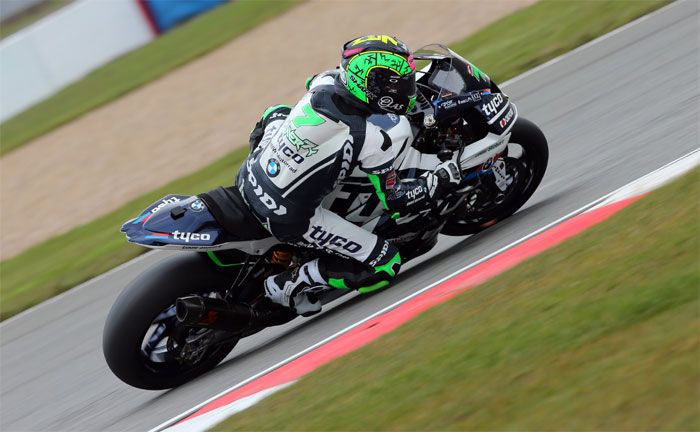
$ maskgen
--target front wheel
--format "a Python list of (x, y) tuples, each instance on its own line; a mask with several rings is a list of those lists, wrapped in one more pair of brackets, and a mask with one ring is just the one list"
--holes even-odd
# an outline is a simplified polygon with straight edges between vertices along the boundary
[(547, 167), (549, 154), (547, 141), (544, 135), (537, 125), (526, 119), (521, 117), (516, 120), (508, 146), (508, 151), (504, 158), (509, 184), (505, 191), (501, 191), (494, 187), (477, 188), (453, 214), (448, 220), (441, 231), (442, 235), (463, 236), (477, 233), (510, 216), (523, 206), (536, 190), (544, 175)]
[(103, 332), (103, 350), (106, 361), (113, 373), (130, 386), (151, 390), (172, 388), (183, 384), (212, 369), (229, 354), (239, 340), (227, 333), (215, 330), (189, 328), (179, 324), (175, 315), (175, 299), (190, 294), (216, 296), (227, 288), (233, 280), (231, 275), (219, 272), (198, 253), (179, 254), (150, 268), (134, 280), (122, 291), (109, 312)]

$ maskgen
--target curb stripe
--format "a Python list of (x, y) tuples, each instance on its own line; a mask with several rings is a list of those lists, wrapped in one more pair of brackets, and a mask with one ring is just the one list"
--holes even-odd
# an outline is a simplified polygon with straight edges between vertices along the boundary
[(610, 217), (641, 197), (636, 196), (577, 216), (534, 237), (477, 266), (470, 269), (442, 283), (386, 313), (368, 321), (309, 353), (294, 360), (262, 377), (239, 388), (206, 405), (182, 421), (185, 422), (260, 392), (298, 379), (319, 367), (333, 360), (368, 344), (381, 336), (394, 330), (419, 314), (464, 292), (509, 269), (527, 259), (561, 243), (567, 239)]

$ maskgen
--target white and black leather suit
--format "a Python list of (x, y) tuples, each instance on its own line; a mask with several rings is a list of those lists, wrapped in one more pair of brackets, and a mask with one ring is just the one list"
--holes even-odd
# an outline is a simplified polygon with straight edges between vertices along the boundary
[(259, 142), (243, 164), (237, 178), (237, 183), (250, 209), (263, 225), (280, 241), (314, 247), (349, 259), (329, 257), (321, 258), (317, 267), (321, 278), (331, 286), (369, 291), (371, 287), (382, 287), (399, 271), (401, 261), (398, 250), (388, 242), (321, 207), (322, 200), (357, 166), (369, 176), (386, 210), (392, 212), (409, 212), (427, 205), (438, 187), (438, 178), (432, 174), (409, 180), (398, 179), (393, 164), (394, 156), (389, 136), (377, 126), (367, 121), (371, 113), (366, 106), (353, 99), (338, 80), (334, 70), (317, 75), (311, 83), (309, 90), (294, 107), (279, 106), (266, 112), (252, 136), (251, 143)]

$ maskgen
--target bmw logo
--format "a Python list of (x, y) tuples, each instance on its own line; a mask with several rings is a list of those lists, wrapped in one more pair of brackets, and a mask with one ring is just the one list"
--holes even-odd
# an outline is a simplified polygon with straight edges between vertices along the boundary
[(267, 168), (267, 173), (270, 177), (274, 177), (278, 175), (280, 171), (280, 166), (279, 162), (275, 159), (271, 159), (268, 161)]
[(196, 200), (190, 204), (190, 208), (194, 211), (197, 212), (201, 211), (205, 209), (205, 205), (204, 204), (201, 200), (198, 199)]

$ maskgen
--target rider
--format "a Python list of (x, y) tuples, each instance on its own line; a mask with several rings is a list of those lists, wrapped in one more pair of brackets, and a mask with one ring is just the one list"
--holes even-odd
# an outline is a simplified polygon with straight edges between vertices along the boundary
[(321, 201), (357, 166), (368, 175), (384, 208), (398, 218), (398, 212), (408, 213), (428, 206), (432, 200), (459, 184), (460, 176), (458, 166), (452, 161), (444, 162), (432, 172), (415, 179), (399, 179), (393, 165), (395, 155), (388, 133), (366, 120), (372, 114), (405, 114), (411, 110), (416, 98), (415, 67), (413, 59), (405, 44), (396, 38), (385, 35), (366, 35), (350, 41), (343, 46), (339, 71), (324, 72), (307, 81), (308, 91), (294, 107), (280, 105), (267, 109), (251, 134), (252, 151), (240, 169), (236, 182), (250, 209), (268, 231), (281, 241), (322, 250), (325, 254), (296, 268), (267, 278), (265, 282), (265, 296), (275, 303), (292, 308), (297, 314), (308, 315), (321, 311), (321, 304), (313, 293), (315, 287), (332, 287), (370, 292), (388, 285), (401, 266), (401, 256), (394, 245), (321, 207)]

